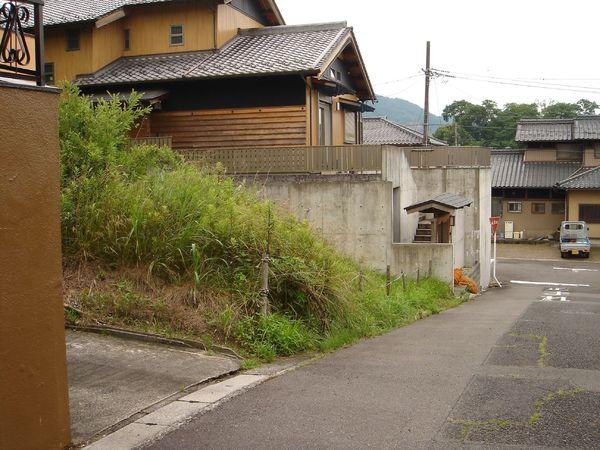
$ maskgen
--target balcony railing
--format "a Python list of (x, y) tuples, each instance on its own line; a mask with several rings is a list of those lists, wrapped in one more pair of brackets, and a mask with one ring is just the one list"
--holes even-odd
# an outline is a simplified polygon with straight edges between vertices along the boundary
[(155, 137), (133, 138), (129, 140), (132, 145), (155, 145), (161, 147), (165, 146), (171, 148), (172, 148), (172, 137), (168, 136), (163, 136), (159, 137)]
[(418, 168), (441, 167), (490, 167), (490, 149), (485, 148), (463, 147), (406, 148), (378, 145), (348, 145), (346, 146), (284, 147), (237, 148), (224, 148), (180, 151), (188, 160), (203, 166), (214, 166), (221, 163), (229, 174), (244, 174), (267, 173), (277, 174), (314, 173), (382, 173), (387, 160), (385, 154), (405, 154), (411, 167)]
[[(45, 86), (43, 11), (44, 0), (12, 0), (6, 1), (0, 0), (0, 32), (2, 36), (0, 43), (0, 78), (6, 78), (33, 81), (39, 86)], [(23, 30), (31, 30), (33, 33), (27, 33)]]

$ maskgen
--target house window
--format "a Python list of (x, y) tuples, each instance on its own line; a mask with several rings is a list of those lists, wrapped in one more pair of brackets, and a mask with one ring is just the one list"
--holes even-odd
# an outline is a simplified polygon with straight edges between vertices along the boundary
[(66, 32), (66, 47), (67, 51), (75, 51), (80, 50), (80, 30), (76, 29), (67, 29)]
[(564, 215), (565, 213), (565, 205), (564, 203), (560, 203), (554, 202), (556, 203), (552, 203), (552, 208), (551, 210), (553, 215)]
[(521, 213), (522, 211), (522, 202), (508, 202), (507, 206), (509, 214), (510, 213)]
[(596, 159), (600, 159), (600, 144), (596, 144), (594, 148), (594, 158)]
[(180, 46), (184, 44), (184, 34), (183, 25), (171, 25), (170, 28), (170, 35), (169, 37), (171, 46)]
[(45, 79), (45, 83), (49, 85), (54, 85), (55, 83), (54, 67), (54, 63), (45, 63), (44, 65)]
[(331, 104), (321, 101), (319, 103), (318, 127), (319, 137), (319, 145), (332, 145), (332, 109)]
[(569, 145), (562, 145), (558, 144), (556, 152), (556, 161), (579, 161), (582, 159), (583, 147), (579, 146)]
[(502, 217), (503, 215), (503, 205), (502, 198), (492, 198), (492, 216), (497, 217)]
[(600, 223), (600, 204), (579, 204), (579, 220), (584, 221), (587, 223)]
[(345, 111), (345, 118), (344, 139), (344, 143), (349, 144), (357, 144), (357, 113), (350, 111)]
[(130, 50), (131, 46), (130, 45), (130, 30), (128, 29), (124, 29), (124, 50)]
[(531, 210), (532, 214), (545, 214), (545, 203), (539, 202), (533, 202), (532, 204), (532, 208)]

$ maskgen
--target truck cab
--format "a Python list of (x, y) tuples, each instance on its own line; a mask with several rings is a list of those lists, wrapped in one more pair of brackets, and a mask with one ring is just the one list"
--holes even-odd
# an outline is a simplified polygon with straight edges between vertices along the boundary
[(588, 234), (589, 229), (585, 221), (562, 221), (560, 229), (560, 247), (561, 257), (565, 258), (570, 255), (581, 256), (585, 258), (589, 258), (590, 250), (591, 247)]

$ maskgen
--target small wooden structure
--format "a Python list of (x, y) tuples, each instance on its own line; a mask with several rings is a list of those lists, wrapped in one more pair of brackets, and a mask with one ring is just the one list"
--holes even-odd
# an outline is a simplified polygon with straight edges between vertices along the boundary
[(445, 193), (415, 204), (405, 208), (408, 214), (417, 212), (424, 214), (433, 214), (433, 218), (422, 221), (420, 221), (415, 238), (415, 242), (448, 243), (452, 243), (452, 228), (455, 223), (455, 212), (474, 203), (471, 199), (452, 193)]

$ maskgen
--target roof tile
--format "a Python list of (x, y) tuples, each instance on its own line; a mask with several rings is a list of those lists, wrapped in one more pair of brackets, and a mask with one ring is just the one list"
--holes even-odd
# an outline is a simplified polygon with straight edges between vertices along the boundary
[[(417, 131), (402, 125), (396, 123), (381, 117), (364, 117), (363, 122), (364, 144), (389, 145), (405, 145), (409, 146), (422, 145), (423, 141), (423, 134)], [(434, 138), (430, 138), (430, 144), (439, 146), (448, 145), (445, 142)]]
[(588, 168), (560, 182), (558, 186), (567, 190), (582, 189), (600, 189), (600, 166), (596, 167)]
[(531, 162), (525, 163), (523, 159), (524, 154), (522, 150), (494, 150), (491, 155), (492, 183), (492, 188), (551, 188), (561, 181), (570, 176), (578, 170), (580, 163), (574, 162)]
[(112, 84), (120, 84), (181, 79), (198, 79), (247, 75), (267, 75), (272, 74), (318, 72), (334, 50), (352, 31), (343, 23), (333, 23), (308, 26), (282, 26), (270, 27), (266, 30), (259, 29), (243, 30), (225, 46), (217, 51), (205, 51), (121, 58), (95, 74), (79, 78), (78, 83), (84, 86)]

